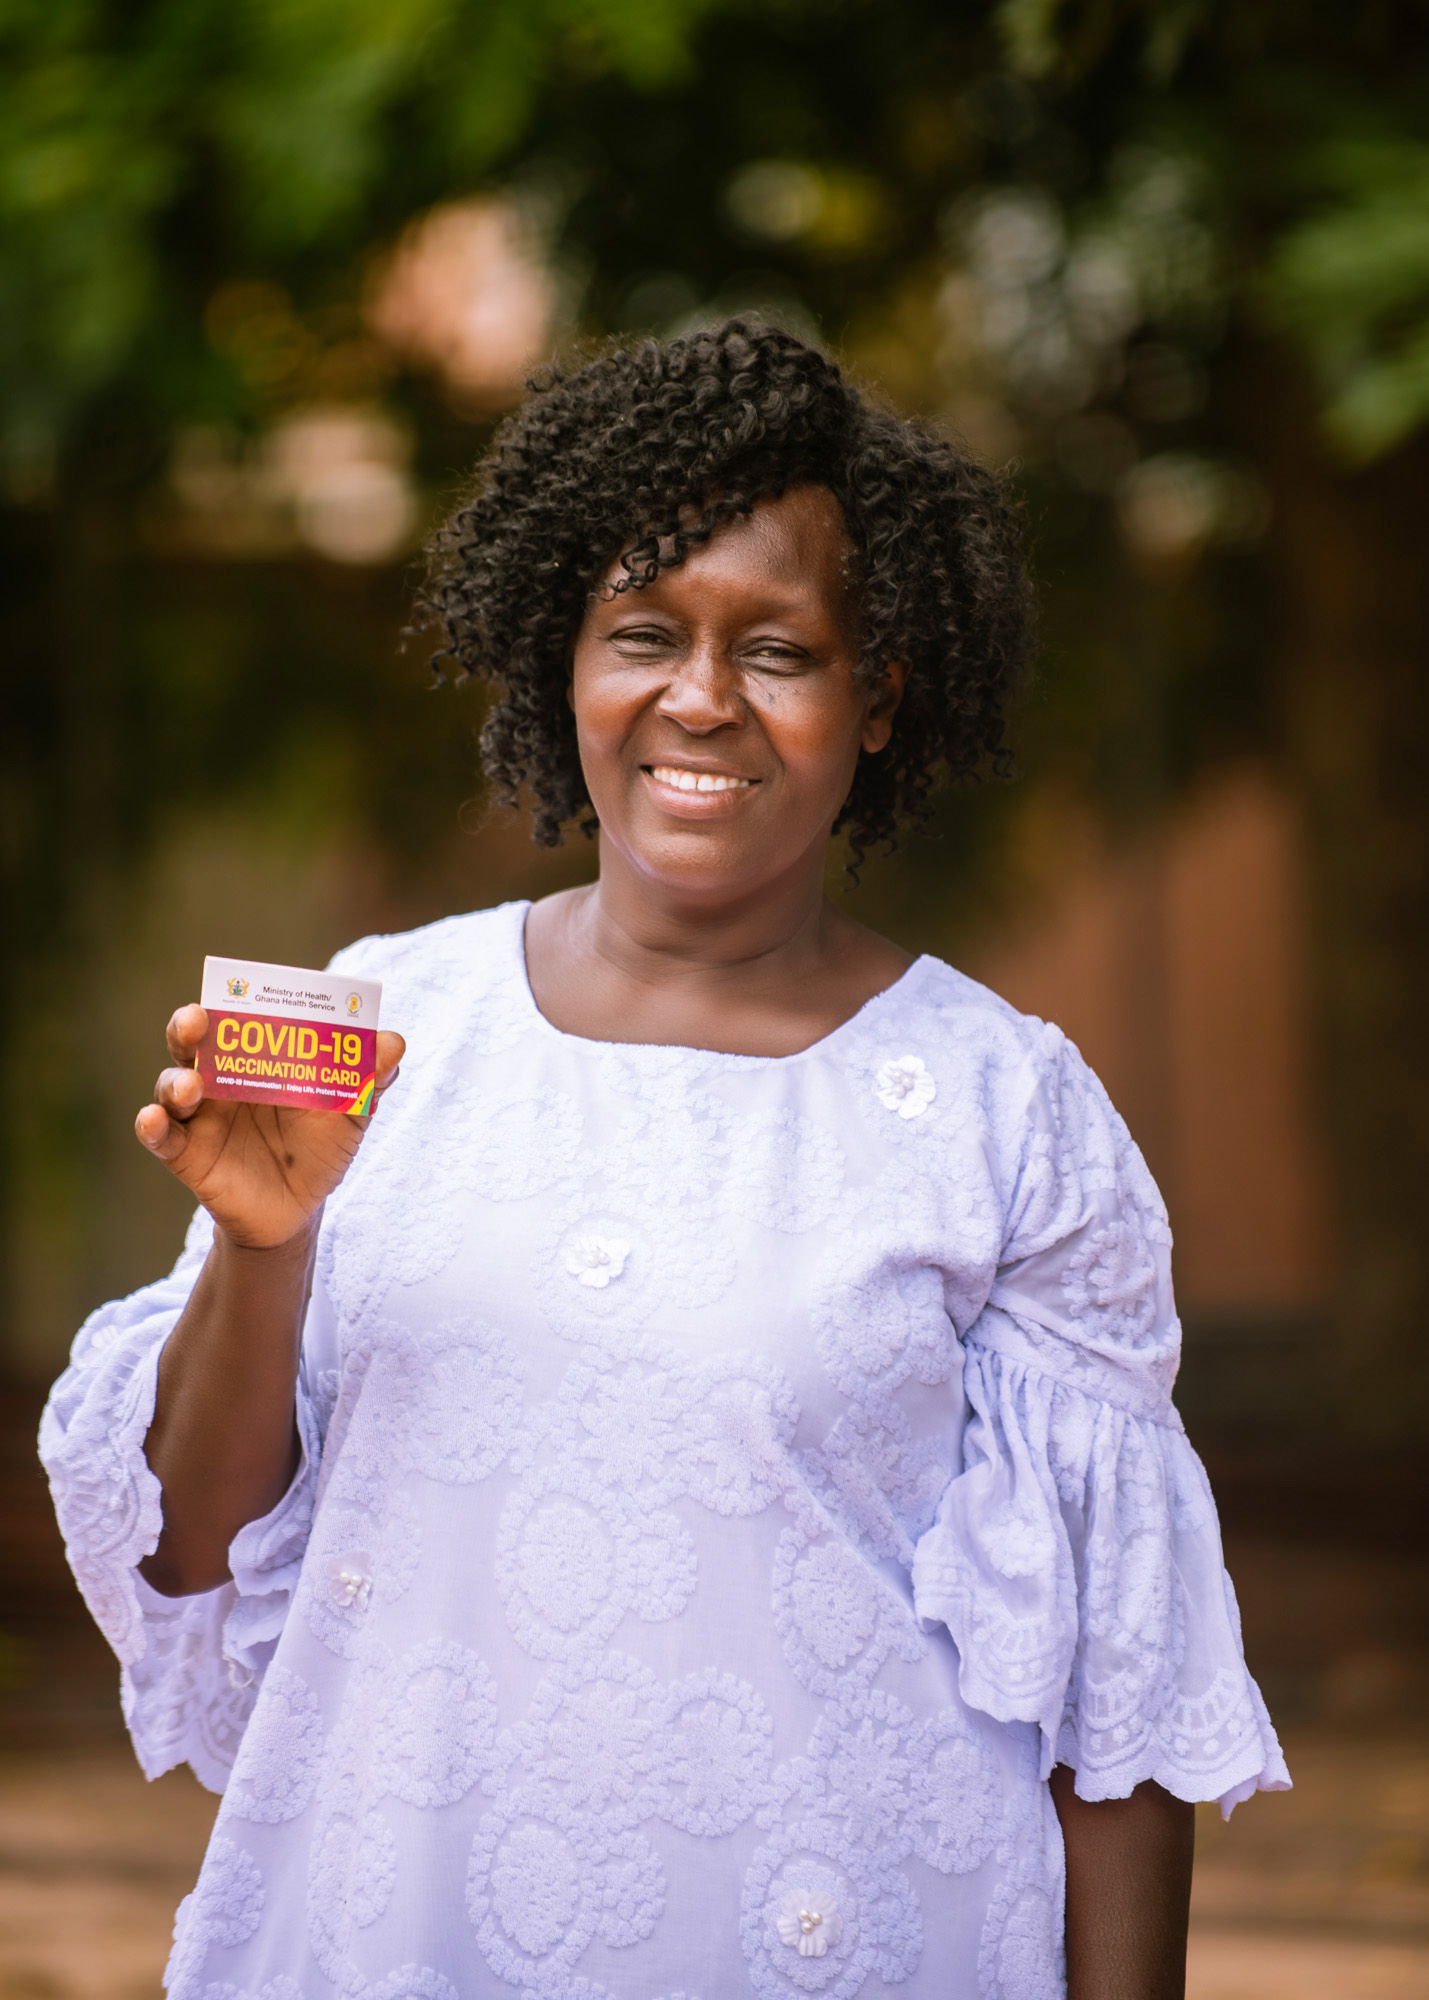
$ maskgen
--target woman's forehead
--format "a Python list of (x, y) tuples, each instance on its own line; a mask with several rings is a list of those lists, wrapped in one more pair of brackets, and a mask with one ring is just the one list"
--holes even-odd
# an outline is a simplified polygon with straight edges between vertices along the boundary
[[(642, 587), (642, 595), (718, 580), (731, 585), (776, 586), (799, 597), (847, 601), (853, 547), (839, 502), (826, 486), (802, 485), (756, 501), (751, 511), (718, 524), (707, 542), (692, 547), (680, 564), (661, 571), (657, 579)], [(611, 563), (603, 581), (608, 589), (627, 576), (622, 556)]]

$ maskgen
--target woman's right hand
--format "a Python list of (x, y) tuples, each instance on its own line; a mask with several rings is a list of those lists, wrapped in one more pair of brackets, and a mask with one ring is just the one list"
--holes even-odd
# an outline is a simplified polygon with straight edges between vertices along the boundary
[[(193, 1059), (209, 1028), (207, 1010), (192, 1003), (177, 1010), (168, 1024), (167, 1043), (172, 1065), (159, 1073), (153, 1101), (139, 1112), (134, 1126), (138, 1137), (211, 1214), (217, 1227), (236, 1245), (253, 1250), (275, 1249), (311, 1231), (326, 1199), (343, 1178), (370, 1120), (329, 1110), (263, 1106), (208, 1098)], [(373, 1107), (395, 1078), (406, 1046), (400, 1034), (380, 1030), (376, 1038), (376, 1084)]]

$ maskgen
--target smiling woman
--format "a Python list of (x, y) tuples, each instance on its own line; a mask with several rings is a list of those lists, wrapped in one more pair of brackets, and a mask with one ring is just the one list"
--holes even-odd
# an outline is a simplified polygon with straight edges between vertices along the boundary
[[(820, 894), (829, 833), (845, 827), (855, 860), (917, 814), (937, 777), (965, 779), (1000, 756), (1006, 712), (1030, 657), (1030, 602), (1016, 518), (1000, 483), (938, 436), (873, 404), (822, 354), (781, 330), (735, 320), (707, 333), (607, 355), (566, 378), (552, 371), (500, 432), (471, 497), (437, 538), (423, 609), (446, 636), (438, 666), (491, 680), (501, 690), (483, 734), (483, 760), (500, 797), (531, 796), (535, 838), (551, 843), (573, 822), (601, 835), (601, 893), (554, 899), (534, 912), (526, 937), (533, 984), (548, 1018), (575, 1032), (632, 1034), (734, 1052), (788, 1054), (827, 1033), (907, 966), (907, 955), (839, 915)], [(715, 963), (706, 962), (707, 924), (695, 924), (698, 979), (667, 957), (657, 992), (633, 963), (617, 975), (618, 935), (640, 927), (647, 898), (676, 891), (693, 912), (713, 898), (722, 909)]]
[(201, 1204), (176, 1272), (90, 1321), (47, 1411), (42, 1444), (77, 1576), (125, 1665), (126, 1717), (150, 1774), (184, 1759), (225, 1798), (197, 1888), (177, 1921), (170, 2000), (478, 2000), (478, 1996), (854, 2000), (896, 1985), (908, 2000), (1176, 2000), (1183, 1976), (1193, 1802), (1289, 1782), (1241, 1645), (1209, 1491), (1169, 1398), (1178, 1349), (1165, 1210), (1123, 1125), (1066, 1039), (932, 958), (915, 961), (829, 904), (822, 889), (830, 832), (886, 840), (933, 782), (993, 757), (1027, 647), (1026, 593), (1011, 515), (994, 481), (928, 432), (869, 405), (826, 358), (780, 332), (738, 323), (549, 378), (505, 429), (473, 499), (439, 538), (426, 599), (457, 669), (499, 684), (483, 747), (498, 787), (530, 787), (538, 839), (577, 822), (599, 832), (595, 885), (349, 947), (342, 975), (378, 978), (403, 1035), (379, 1035), (376, 1119), (218, 1101), (191, 1065), (211, 1026), (202, 1007), (180, 1007), (140, 1138)]
[[(894, 836), (901, 817), (918, 809), (937, 773), (962, 779), (1000, 753), (1006, 709), (1030, 658), (1029, 597), (1016, 518), (999, 481), (926, 428), (902, 420), (862, 395), (827, 358), (789, 334), (736, 320), (706, 333), (605, 356), (567, 378), (552, 370), (501, 430), (470, 499), (438, 537), (423, 608), (446, 636), (439, 662), (503, 688), (482, 740), (487, 772), (509, 801), (528, 786), (536, 839), (553, 843), (569, 822), (594, 823), (567, 693), (571, 638), (599, 581), (623, 595), (679, 566), (721, 526), (747, 517), (757, 503), (809, 485), (837, 503), (840, 579), (821, 615), (846, 618), (845, 654), (864, 683), (899, 661), (909, 676), (904, 726), (882, 757), (858, 759), (847, 796), (836, 803), (834, 825), (849, 828), (855, 853)], [(819, 532), (806, 518), (798, 555), (817, 549)], [(803, 576), (805, 610), (816, 594)]]
[[(826, 487), (798, 486), (762, 499), (637, 589), (621, 590), (617, 563), (593, 590), (572, 649), (571, 690), (581, 770), (601, 832), (601, 893), (552, 898), (533, 912), (526, 931), (529, 972), (542, 1010), (555, 1024), (592, 1037), (616, 1038), (635, 1021), (646, 1035), (736, 1053), (789, 1054), (828, 1033), (906, 967), (907, 955), (842, 918), (811, 891), (822, 878), (829, 835), (849, 793), (858, 759), (886, 749), (908, 672), (902, 660), (860, 673), (858, 599), (848, 580), (853, 551), (838, 504)], [(723, 972), (680, 982), (678, 997), (621, 974), (617, 932), (638, 932), (657, 906), (675, 916), (677, 904), (692, 922), (680, 929), (712, 939), (708, 918), (718, 908)], [(790, 972), (805, 957), (808, 979)]]

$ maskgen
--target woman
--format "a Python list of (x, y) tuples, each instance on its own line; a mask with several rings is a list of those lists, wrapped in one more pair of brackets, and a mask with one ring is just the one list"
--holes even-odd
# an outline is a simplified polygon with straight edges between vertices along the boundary
[(173, 2000), (469, 2000), (469, 1996), (918, 1996), (1164, 2000), (1182, 1989), (1192, 1805), (1288, 1782), (1260, 1697), (1245, 1671), (1209, 1493), (1168, 1398), (1177, 1354), (1165, 1213), (1128, 1134), (1066, 1039), (929, 957), (914, 961), (828, 904), (821, 887), (833, 828), (861, 851), (917, 809), (937, 768), (962, 776), (999, 751), (1003, 710), (1026, 655), (1026, 597), (1013, 522), (995, 481), (924, 430), (869, 405), (824, 357), (784, 333), (735, 322), (548, 379), (504, 429), (474, 497), (440, 538), (427, 600), (454, 668), (500, 684), (482, 747), (499, 792), (529, 789), (538, 840), (598, 826), (598, 884), (352, 946), (335, 963), (385, 982), (384, 1011), (404, 1032), (381, 1037), (382, 1105), (373, 1123), (206, 1102), (192, 1063), (207, 1017), (181, 1007), (140, 1137), (202, 1204), (174, 1275), (90, 1320), (48, 1410), (42, 1444), (78, 1576), (125, 1666), (125, 1714), (150, 1775), (184, 1759), (225, 1798), (198, 1886), (180, 1913), (168, 1985)]

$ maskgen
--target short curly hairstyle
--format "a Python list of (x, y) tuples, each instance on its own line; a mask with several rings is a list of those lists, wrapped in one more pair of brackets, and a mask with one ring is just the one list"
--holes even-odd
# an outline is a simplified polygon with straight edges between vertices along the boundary
[(417, 622), (439, 628), (438, 679), (480, 677), (498, 689), (481, 734), (482, 763), (500, 801), (510, 804), (528, 787), (536, 842), (555, 846), (571, 822), (595, 830), (568, 695), (570, 645), (592, 591), (618, 557), (625, 571), (615, 589), (639, 589), (756, 502), (809, 482), (829, 488), (839, 501), (853, 547), (861, 620), (861, 676), (870, 683), (890, 660), (905, 662), (910, 672), (891, 743), (879, 755), (862, 754), (835, 829), (846, 827), (855, 863), (871, 845), (894, 846), (901, 822), (922, 817), (934, 778), (967, 779), (984, 767), (1005, 768), (1005, 713), (1031, 658), (1030, 596), (1016, 511), (999, 480), (928, 428), (869, 401), (821, 351), (775, 325), (738, 317), (691, 335), (612, 349), (569, 373), (553, 367), (531, 381), (529, 398), (501, 425), (469, 496), (432, 542)]

